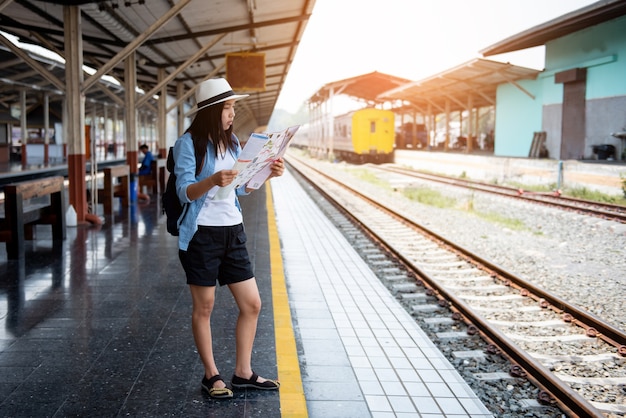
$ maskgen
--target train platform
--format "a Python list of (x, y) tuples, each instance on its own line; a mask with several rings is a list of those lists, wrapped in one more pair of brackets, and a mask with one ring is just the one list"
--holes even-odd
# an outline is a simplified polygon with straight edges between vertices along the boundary
[(461, 177), (483, 182), (499, 184), (517, 184), (521, 185), (551, 187), (555, 189), (585, 189), (602, 193), (613, 196), (623, 196), (626, 185), (623, 176), (626, 169), (626, 162), (611, 160), (562, 160), (510, 157), (502, 157), (490, 155), (470, 154), (463, 152), (434, 152), (403, 150), (395, 150), (395, 160), (396, 164), (428, 172), (450, 176)]
[[(191, 299), (177, 255), (177, 239), (167, 233), (157, 198), (149, 204), (135, 204), (129, 210), (119, 209), (100, 226), (68, 228), (66, 241), (54, 246), (45, 227), (37, 227), (37, 241), (28, 241), (23, 259), (8, 261), (3, 247), (0, 252), (0, 415), (7, 417), (84, 416), (97, 417), (128, 416), (240, 417), (245, 416), (289, 417), (485, 417), (492, 416), (459, 375), (308, 196), (289, 173), (241, 200), (250, 251), (263, 302), (253, 354), (253, 366), (259, 375), (281, 379), (280, 392), (236, 390), (234, 400), (212, 401), (200, 388), (203, 371), (191, 334)], [(212, 319), (216, 361), (228, 382), (234, 367), (234, 331), (237, 309), (228, 290), (220, 287)]]

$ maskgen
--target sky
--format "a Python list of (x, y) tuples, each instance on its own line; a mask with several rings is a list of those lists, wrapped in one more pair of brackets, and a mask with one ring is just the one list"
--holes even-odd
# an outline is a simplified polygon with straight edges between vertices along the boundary
[[(480, 51), (504, 39), (595, 2), (597, 0), (317, 0), (278, 100), (276, 107), (295, 114), (302, 104), (320, 88), (327, 83), (376, 71), (414, 81), (423, 79), (457, 66), (475, 58), (481, 58)], [(508, 62), (516, 65), (539, 69), (544, 69), (544, 47), (538, 47), (514, 53), (485, 58)]]

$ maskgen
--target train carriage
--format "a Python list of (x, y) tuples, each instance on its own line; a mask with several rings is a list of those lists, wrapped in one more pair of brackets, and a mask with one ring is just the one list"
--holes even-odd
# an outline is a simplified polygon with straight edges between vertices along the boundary
[(394, 115), (393, 111), (372, 108), (368, 108), (355, 111), (336, 117), (334, 123), (333, 152), (338, 159), (354, 163), (381, 163), (394, 162), (394, 146), (395, 136)]

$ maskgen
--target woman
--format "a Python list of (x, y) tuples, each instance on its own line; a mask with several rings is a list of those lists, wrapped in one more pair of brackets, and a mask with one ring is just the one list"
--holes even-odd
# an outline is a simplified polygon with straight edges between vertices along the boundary
[[(179, 222), (179, 258), (185, 271), (192, 298), (192, 329), (195, 342), (205, 370), (202, 387), (213, 398), (233, 398), (233, 393), (226, 385), (218, 370), (213, 353), (210, 319), (215, 300), (216, 284), (227, 285), (233, 295), (239, 309), (236, 327), (236, 363), (231, 383), (234, 388), (251, 388), (273, 390), (279, 389), (279, 382), (257, 376), (251, 368), (251, 356), (261, 304), (259, 292), (248, 255), (240, 205), (236, 196), (251, 192), (245, 185), (231, 192), (227, 199), (213, 199), (218, 189), (230, 185), (238, 172), (231, 169), (241, 151), (241, 146), (233, 131), (235, 101), (248, 96), (235, 94), (226, 79), (211, 79), (203, 82), (197, 91), (197, 113), (189, 128), (176, 142), (174, 150), (177, 195), (182, 203), (188, 203), (188, 209)], [(280, 159), (272, 164), (270, 178), (282, 175), (284, 170), (284, 162)]]

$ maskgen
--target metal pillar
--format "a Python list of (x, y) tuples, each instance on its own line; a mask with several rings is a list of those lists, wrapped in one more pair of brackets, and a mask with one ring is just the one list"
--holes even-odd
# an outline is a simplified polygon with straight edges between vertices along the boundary
[(20, 89), (20, 119), (21, 143), (21, 150), (22, 148), (21, 157), (21, 162), (24, 167), (27, 163), (27, 145), (28, 141), (27, 118), (26, 93), (25, 89)]
[(76, 211), (78, 224), (84, 222), (87, 209), (85, 171), (86, 167), (85, 146), (85, 97), (81, 90), (84, 79), (83, 73), (81, 13), (79, 6), (64, 6), (64, 24), (65, 32), (64, 36), (66, 67), (66, 93), (67, 119), (63, 124), (68, 126), (67, 132), (68, 154), (69, 201)]
[[(186, 128), (184, 125), (185, 117), (184, 103), (181, 101), (178, 106), (178, 117), (177, 122), (178, 132), (178, 136), (182, 136)], [(178, 83), (176, 87), (177, 93), (177, 98), (183, 97), (185, 93), (185, 87), (183, 83)]]
[[(166, 141), (167, 131), (166, 133), (167, 125), (167, 84), (164, 84), (161, 89), (158, 104), (157, 120), (158, 150), (158, 154), (160, 158), (165, 158), (167, 155), (167, 145)], [(160, 82), (166, 77), (165, 69), (159, 68), (157, 73), (158, 81)]]
[(44, 152), (43, 161), (44, 165), (48, 165), (49, 161), (49, 123), (50, 125), (49, 118), (49, 97), (48, 93), (44, 93), (43, 100), (43, 106), (44, 128)]
[(126, 109), (125, 128), (126, 158), (130, 168), (130, 172), (136, 174), (138, 171), (138, 159), (137, 152), (138, 148), (137, 141), (137, 123), (136, 92), (137, 78), (136, 71), (136, 54), (133, 50), (128, 56), (125, 61), (125, 97)]

